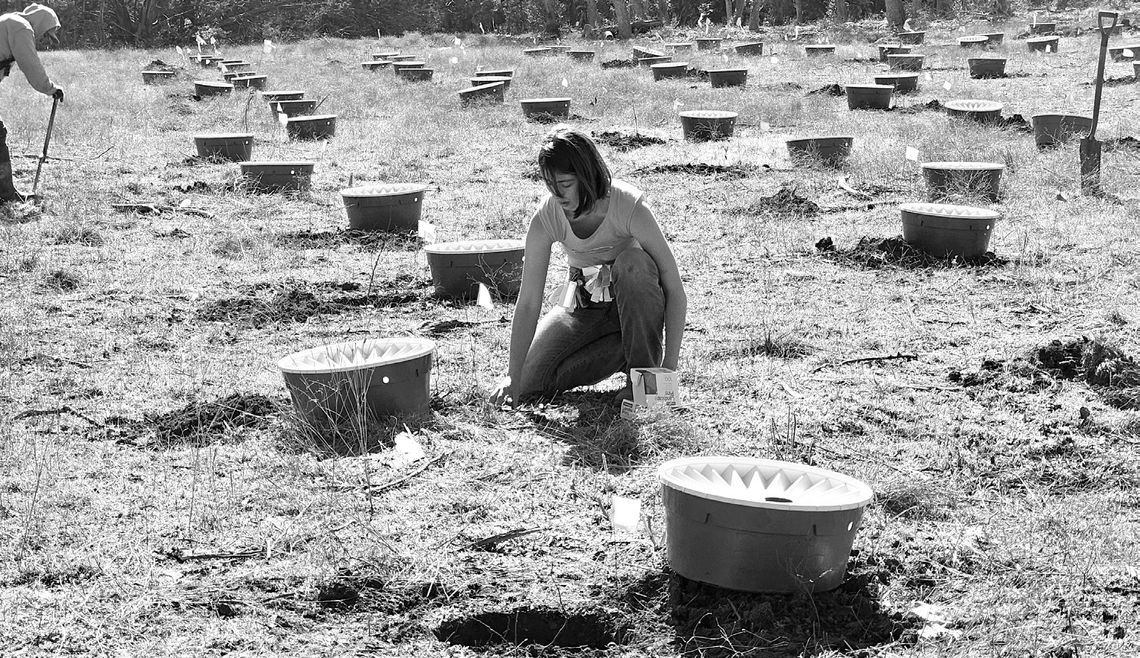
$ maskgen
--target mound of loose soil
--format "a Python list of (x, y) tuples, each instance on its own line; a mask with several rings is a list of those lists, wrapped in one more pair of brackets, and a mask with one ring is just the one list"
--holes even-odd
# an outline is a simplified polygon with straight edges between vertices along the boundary
[(1027, 360), (1019, 358), (1007, 362), (991, 359), (985, 359), (977, 370), (969, 371), (955, 369), (948, 372), (948, 379), (966, 388), (984, 387), (1002, 390), (1013, 393), (1025, 393), (1045, 390), (1054, 383), (1053, 379), (1035, 365)]
[(784, 186), (771, 196), (761, 197), (755, 200), (744, 209), (748, 214), (773, 214), (801, 216), (813, 216), (820, 213), (820, 206), (801, 194), (795, 186)]
[(935, 99), (925, 103), (904, 107), (897, 107), (893, 108), (893, 111), (903, 114), (916, 114), (928, 111), (941, 111), (943, 107), (940, 101)]
[(640, 133), (636, 131), (630, 132), (617, 130), (613, 131), (592, 131), (592, 136), (595, 141), (620, 151), (627, 151), (653, 145), (659, 145), (667, 143), (666, 139)]
[(1126, 354), (1121, 350), (1100, 340), (1083, 337), (1067, 341), (1055, 340), (1036, 349), (1033, 354), (1034, 361), (1044, 370), (1062, 379), (1083, 380), (1100, 393), (1108, 404), (1121, 409), (1134, 410), (1140, 409), (1140, 366), (1132, 356)]
[(1032, 125), (1020, 114), (1015, 114), (1008, 117), (1001, 117), (996, 124), (998, 128), (1011, 129), (1018, 131), (1032, 134), (1033, 130)]
[(303, 230), (289, 233), (279, 234), (276, 239), (280, 245), (297, 249), (334, 249), (343, 245), (353, 245), (368, 249), (391, 250), (403, 250), (418, 248), (421, 239), (414, 233), (395, 233), (379, 231), (348, 230), (322, 231)]
[(426, 281), (419, 281), (407, 274), (393, 280), (376, 282), (372, 289), (358, 294), (338, 294), (343, 293), (358, 293), (362, 288), (361, 284), (351, 282), (343, 283), (330, 282), (318, 283), (288, 281), (278, 285), (268, 286), (264, 284), (244, 287), (242, 295), (210, 301), (195, 314), (201, 321), (222, 321), (255, 328), (283, 322), (304, 322), (313, 317), (343, 313), (355, 308), (365, 307), (386, 308), (419, 302), (426, 298), (425, 289), (428, 285)]
[(837, 249), (831, 237), (825, 237), (818, 241), (815, 246), (822, 256), (846, 264), (872, 269), (891, 267), (911, 269), (963, 266), (1001, 266), (1007, 264), (1008, 260), (997, 256), (990, 251), (977, 258), (965, 259), (956, 257), (946, 258), (937, 258), (908, 243), (900, 236), (892, 238), (880, 238), (864, 237), (852, 248), (845, 250)]
[(203, 402), (192, 402), (179, 409), (159, 414), (145, 414), (141, 420), (115, 416), (103, 420), (108, 438), (114, 438), (121, 442), (142, 445), (152, 444), (163, 447), (186, 444), (203, 444), (222, 436), (227, 429), (237, 427), (263, 428), (269, 425), (271, 417), (279, 413), (286, 403), (283, 399), (273, 399), (263, 395), (236, 393), (224, 398)]
[(433, 630), (439, 640), (455, 645), (477, 648), (500, 646), (512, 647), (535, 645), (542, 647), (543, 652), (550, 647), (604, 649), (611, 643), (623, 644), (626, 631), (602, 612), (588, 611), (575, 612), (558, 609), (523, 607), (508, 611), (490, 611), (471, 616), (459, 617), (445, 621)]
[(601, 69), (626, 68), (633, 68), (637, 66), (636, 60), (628, 59), (614, 59), (600, 63)]
[(724, 176), (731, 179), (742, 178), (747, 176), (751, 173), (752, 167), (743, 165), (719, 165), (700, 163), (679, 163), (653, 166), (637, 170), (638, 173), (659, 173), (682, 174), (700, 176)]
[(841, 96), (845, 96), (845, 88), (837, 83), (833, 83), (816, 89), (808, 91), (806, 95), (820, 95)]
[(794, 82), (780, 82), (780, 83), (760, 85), (756, 86), (760, 91), (781, 92), (798, 91), (803, 89), (802, 85)]
[(160, 70), (167, 71), (172, 71), (177, 70), (177, 67), (166, 63), (160, 59), (155, 59), (141, 70), (148, 71), (156, 71)]

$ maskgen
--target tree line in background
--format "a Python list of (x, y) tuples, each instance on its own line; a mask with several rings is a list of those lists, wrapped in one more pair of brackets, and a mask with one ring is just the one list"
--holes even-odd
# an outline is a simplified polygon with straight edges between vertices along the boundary
[[(547, 33), (580, 32), (588, 36), (603, 36), (607, 30), (616, 38), (629, 38), (634, 29), (666, 25), (696, 26), (705, 23), (742, 26), (755, 31), (766, 25), (809, 22), (829, 17), (841, 23), (884, 14), (891, 23), (900, 27), (907, 15), (948, 16), (965, 11), (1008, 16), (1011, 0), (314, 0), (244, 0), (47, 0), (47, 4), (57, 11), (63, 25), (63, 47), (150, 47), (194, 44), (196, 35), (216, 38), (225, 43), (249, 43), (265, 39), (284, 40), (328, 36), (352, 38), (382, 34), (398, 35), (410, 31), (425, 33)], [(4, 12), (19, 11), (28, 3), (2, 0)]]

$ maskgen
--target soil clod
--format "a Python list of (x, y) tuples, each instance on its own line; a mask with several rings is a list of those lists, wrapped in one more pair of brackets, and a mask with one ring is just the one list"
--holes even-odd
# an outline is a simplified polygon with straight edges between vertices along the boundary
[(304, 322), (314, 317), (343, 313), (360, 307), (389, 308), (427, 300), (427, 282), (417, 280), (409, 276), (400, 276), (390, 281), (376, 282), (369, 290), (363, 290), (363, 285), (352, 282), (340, 283), (334, 282), (312, 283), (300, 281), (289, 281), (273, 286), (264, 285), (245, 286), (240, 296), (214, 300), (202, 307), (196, 315), (202, 322), (222, 321), (254, 328), (285, 322)]
[(826, 95), (839, 97), (840, 96), (845, 96), (845, 91), (843, 86), (837, 83), (833, 83), (807, 92), (807, 95)]
[(816, 247), (821, 256), (847, 264), (872, 269), (895, 267), (909, 269), (967, 266), (977, 267), (986, 266), (1004, 266), (1009, 260), (997, 256), (992, 252), (988, 252), (977, 258), (965, 259), (957, 257), (938, 258), (931, 255), (899, 237), (883, 238), (864, 237), (851, 249), (838, 249), (829, 236), (816, 242)]
[(820, 213), (820, 206), (801, 194), (796, 186), (784, 186), (772, 195), (756, 199), (744, 209), (746, 213), (755, 215), (766, 214), (792, 215), (801, 217), (806, 216), (813, 216)]
[(1133, 357), (1099, 339), (1081, 338), (1072, 340), (1055, 340), (1036, 349), (1033, 355), (1036, 364), (1044, 370), (1063, 379), (1082, 380), (1100, 392), (1107, 404), (1121, 409), (1140, 410), (1140, 366)]
[(469, 617), (462, 617), (446, 621), (433, 631), (437, 638), (454, 645), (479, 648), (507, 645), (511, 646), (534, 645), (548, 647), (604, 649), (611, 644), (621, 644), (624, 640), (625, 630), (599, 613), (586, 611), (577, 613), (545, 608), (521, 608), (508, 612), (487, 612)]
[(595, 131), (591, 134), (595, 140), (619, 151), (627, 151), (647, 146), (664, 144), (668, 141), (662, 138), (648, 135), (634, 131), (630, 132), (615, 130), (613, 131)]
[(657, 173), (680, 174), (702, 176), (723, 176), (731, 179), (744, 178), (752, 172), (752, 167), (744, 165), (722, 165), (699, 163), (678, 163), (653, 166), (640, 169), (636, 173)]
[(602, 69), (627, 68), (633, 68), (637, 66), (636, 60), (618, 59), (614, 59), (612, 60), (605, 61), (600, 64)]
[(164, 445), (203, 442), (221, 435), (228, 429), (237, 427), (264, 428), (268, 426), (271, 417), (278, 413), (283, 403), (263, 395), (235, 393), (224, 398), (205, 402), (192, 402), (179, 409), (159, 415), (145, 415), (140, 425), (152, 428), (158, 443)]

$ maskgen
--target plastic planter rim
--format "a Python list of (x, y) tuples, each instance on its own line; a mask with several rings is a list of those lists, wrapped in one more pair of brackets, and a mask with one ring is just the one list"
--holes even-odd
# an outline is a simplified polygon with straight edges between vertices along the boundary
[(377, 198), (427, 192), (430, 188), (426, 185), (415, 183), (389, 183), (388, 184), (362, 185), (341, 189), (340, 194), (344, 197), (358, 198), (363, 197), (372, 197)]
[[(485, 240), (471, 240), (436, 243), (423, 247), (425, 253), (442, 255), (449, 254), (463, 254), (480, 253), (484, 254), (513, 252), (525, 248), (525, 241), (513, 239), (489, 239)], [(465, 249), (463, 247), (476, 247)]]
[(918, 203), (904, 203), (899, 206), (900, 212), (930, 217), (947, 218), (957, 218), (967, 220), (983, 220), (992, 221), (1001, 219), (1001, 213), (993, 210), (971, 206), (951, 204), (929, 203), (922, 202)]
[(680, 117), (695, 119), (737, 119), (738, 113), (729, 111), (715, 110), (692, 110), (690, 111), (683, 111), (678, 113)]
[(987, 100), (973, 99), (959, 99), (946, 102), (945, 107), (949, 110), (964, 112), (986, 112), (999, 111), (1004, 108), (1004, 104), (1000, 102)]
[(193, 135), (193, 139), (197, 140), (230, 139), (254, 139), (254, 133), (200, 133)]
[(1004, 164), (999, 163), (975, 161), (934, 161), (920, 164), (922, 169), (954, 171), (988, 171), (1003, 170), (1006, 168)]
[[(366, 339), (358, 341), (349, 341), (318, 346), (289, 354), (278, 361), (278, 367), (281, 372), (293, 374), (322, 374), (352, 371), (396, 364), (421, 358), (433, 354), (435, 350), (435, 342), (425, 338), (407, 337), (386, 339)], [(350, 348), (358, 345), (363, 349), (370, 343), (376, 343), (407, 346), (411, 348), (399, 354), (342, 366), (333, 366), (317, 368), (297, 366), (298, 361), (308, 355), (317, 355), (326, 354), (337, 348)]]
[[(766, 459), (722, 456), (699, 456), (676, 459), (664, 463), (658, 469), (658, 478), (663, 486), (704, 499), (745, 507), (778, 510), (814, 512), (828, 512), (863, 508), (870, 503), (875, 494), (865, 482), (841, 473), (807, 465)], [(849, 500), (827, 504), (797, 504), (792, 501), (750, 500), (724, 495), (683, 480), (677, 474), (678, 470), (695, 466), (728, 468), (734, 466), (746, 466), (756, 468), (774, 468), (786, 472), (807, 475), (837, 482), (850, 488), (853, 494)]]

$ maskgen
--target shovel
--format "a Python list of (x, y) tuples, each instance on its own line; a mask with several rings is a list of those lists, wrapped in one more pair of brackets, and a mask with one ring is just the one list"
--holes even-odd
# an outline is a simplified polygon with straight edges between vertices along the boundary
[[(1095, 134), (1098, 123), (1104, 78), (1105, 61), (1110, 35), (1117, 25), (1118, 12), (1098, 11), (1098, 26), (1101, 38), (1098, 67), (1095, 82), (1095, 90), (1092, 122), (1089, 134), (1081, 140), (1079, 149), (1082, 193), (1088, 195), (1100, 194), (1101, 143), (1096, 139)], [(1111, 19), (1111, 25), (1106, 26), (1107, 19)]]
[(48, 124), (42, 153), (37, 165), (30, 197), (37, 200), (40, 199), (36, 194), (42, 166), (46, 160), (58, 104), (59, 100), (53, 97), (53, 103)]

